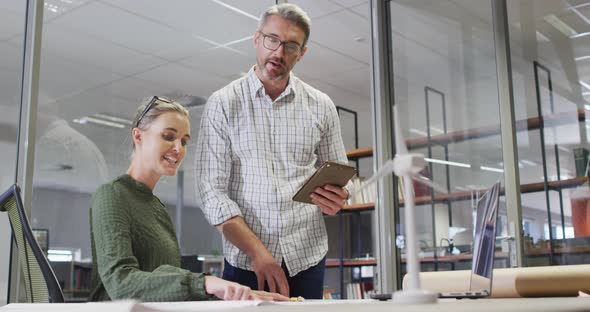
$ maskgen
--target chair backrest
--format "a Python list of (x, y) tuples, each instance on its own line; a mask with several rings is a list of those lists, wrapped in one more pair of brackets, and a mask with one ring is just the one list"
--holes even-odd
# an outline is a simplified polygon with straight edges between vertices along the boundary
[(0, 196), (0, 211), (7, 212), (17, 246), (19, 257), (19, 262), (24, 275), (24, 280), (27, 302), (34, 303), (53, 303), (64, 302), (63, 294), (61, 288), (49, 263), (35, 239), (25, 212), (18, 186), (14, 185)]

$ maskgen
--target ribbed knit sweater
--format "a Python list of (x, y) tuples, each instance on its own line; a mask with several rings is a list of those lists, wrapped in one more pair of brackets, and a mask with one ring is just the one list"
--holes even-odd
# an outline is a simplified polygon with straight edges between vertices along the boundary
[(90, 215), (91, 239), (93, 258), (92, 284), (93, 290), (88, 301), (98, 301), (136, 298), (142, 301), (168, 301), (205, 300), (211, 298), (204, 290), (204, 274), (194, 273), (180, 268), (181, 256), (173, 225), (165, 207), (147, 186), (135, 180), (130, 175), (122, 175), (113, 181), (103, 185), (93, 194)]

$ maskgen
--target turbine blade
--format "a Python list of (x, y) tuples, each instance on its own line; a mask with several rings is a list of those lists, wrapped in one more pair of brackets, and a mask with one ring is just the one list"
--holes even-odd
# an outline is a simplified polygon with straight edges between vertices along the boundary
[(402, 132), (400, 123), (398, 106), (397, 104), (393, 106), (393, 120), (394, 124), (396, 152), (399, 154), (408, 154), (408, 149), (406, 145), (405, 139)]
[(373, 184), (385, 176), (393, 173), (394, 171), (394, 160), (387, 160), (375, 174), (364, 182), (362, 187), (358, 189), (353, 190), (351, 194), (351, 196), (356, 194), (360, 192), (372, 184)]
[(412, 179), (419, 183), (423, 184), (434, 189), (436, 192), (444, 194), (448, 193), (448, 190), (437, 184), (431, 180), (427, 177), (420, 174), (417, 174), (412, 177)]

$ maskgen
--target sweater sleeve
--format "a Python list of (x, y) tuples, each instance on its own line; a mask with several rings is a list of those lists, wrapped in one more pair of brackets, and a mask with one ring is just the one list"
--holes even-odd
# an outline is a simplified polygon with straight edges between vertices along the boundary
[(170, 265), (161, 265), (151, 272), (140, 270), (138, 261), (133, 253), (131, 237), (131, 221), (126, 212), (125, 206), (126, 202), (111, 185), (107, 184), (100, 187), (94, 195), (92, 201), (92, 217), (93, 233), (95, 241), (98, 273), (107, 293), (111, 300), (126, 299), (132, 298), (144, 301), (170, 301), (205, 300), (211, 298), (206, 293), (204, 287), (204, 275), (192, 272)]

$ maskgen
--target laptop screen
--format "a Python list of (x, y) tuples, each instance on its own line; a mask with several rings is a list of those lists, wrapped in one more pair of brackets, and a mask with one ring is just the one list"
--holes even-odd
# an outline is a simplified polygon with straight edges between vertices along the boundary
[(500, 182), (498, 181), (482, 196), (477, 204), (476, 213), (474, 243), (472, 270), (471, 274), (470, 289), (473, 291), (486, 290), (491, 293), (492, 276), (494, 261), (495, 239), (499, 204)]

